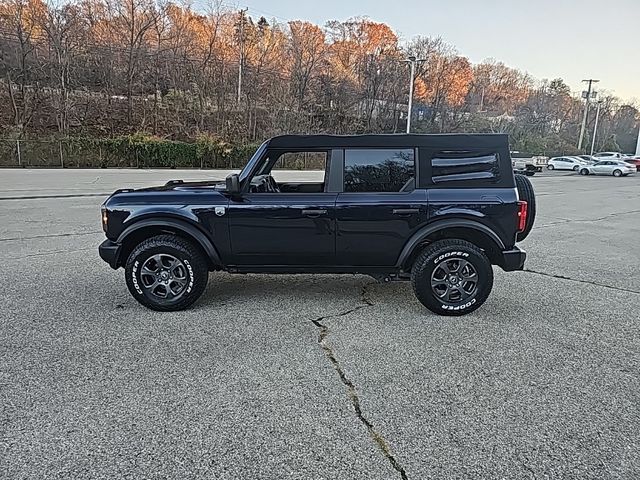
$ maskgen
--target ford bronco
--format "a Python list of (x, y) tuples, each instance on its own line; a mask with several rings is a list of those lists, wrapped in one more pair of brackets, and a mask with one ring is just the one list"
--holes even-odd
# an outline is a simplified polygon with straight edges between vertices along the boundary
[[(507, 135), (496, 134), (447, 134), (439, 135), (363, 135), (359, 136), (285, 135), (264, 141), (240, 173), (229, 175), (225, 181), (185, 182), (177, 179), (155, 188), (117, 190), (102, 205), (102, 223), (107, 238), (99, 247), (100, 256), (114, 269), (124, 266), (126, 283), (135, 300), (154, 310), (171, 311), (187, 308), (204, 293), (210, 271), (221, 270), (232, 273), (304, 273), (367, 274), (382, 280), (410, 280), (417, 299), (432, 312), (445, 315), (459, 315), (471, 312), (484, 304), (493, 286), (493, 264), (508, 272), (524, 268), (525, 252), (516, 246), (531, 230), (535, 215), (535, 196), (528, 178), (513, 174)], [(313, 172), (305, 172), (301, 181), (291, 181), (277, 174), (279, 169), (305, 166), (315, 168), (318, 179), (308, 177)]]

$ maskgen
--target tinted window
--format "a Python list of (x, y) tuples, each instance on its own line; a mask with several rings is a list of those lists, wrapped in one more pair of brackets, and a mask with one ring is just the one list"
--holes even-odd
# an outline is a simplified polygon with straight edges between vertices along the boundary
[(433, 182), (436, 183), (456, 181), (462, 181), (477, 180), (481, 183), (495, 183), (500, 179), (498, 155), (496, 154), (474, 156), (469, 154), (462, 154), (448, 153), (445, 155), (437, 156), (432, 159), (432, 168)]
[(414, 151), (410, 149), (359, 149), (345, 151), (344, 192), (396, 192), (413, 190), (412, 186), (415, 173)]

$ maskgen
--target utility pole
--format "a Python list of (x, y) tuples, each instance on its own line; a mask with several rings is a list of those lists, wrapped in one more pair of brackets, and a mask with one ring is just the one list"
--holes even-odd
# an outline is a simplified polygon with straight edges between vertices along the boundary
[(594, 154), (595, 143), (599, 118), (602, 101), (598, 101), (597, 104), (596, 116), (595, 121), (592, 140), (590, 155)]
[[(585, 102), (585, 106), (582, 124), (578, 144), (578, 149), (581, 150), (587, 122), (589, 106), (590, 102), (592, 88), (592, 84), (599, 82), (599, 80), (593, 79), (588, 79), (586, 80), (582, 80), (582, 82), (588, 83), (588, 88), (586, 92)], [(583, 96), (585, 93), (583, 91)]]
[(239, 22), (240, 22), (238, 31), (239, 37), (239, 55), (238, 78), (237, 103), (238, 107), (240, 106), (242, 90), (242, 78), (243, 74), (244, 54), (244, 37), (245, 15), (248, 9), (244, 8), (239, 11)]
[(411, 126), (412, 110), (413, 96), (414, 88), (415, 72), (416, 64), (426, 61), (426, 59), (418, 59), (414, 56), (409, 56), (407, 60), (403, 61), (410, 64), (410, 73), (409, 96), (407, 116), (406, 133), (410, 133)]
[(485, 90), (485, 86), (482, 86), (481, 92), (481, 96), (480, 101), (479, 108), (477, 112), (479, 113), (484, 112), (484, 106)]

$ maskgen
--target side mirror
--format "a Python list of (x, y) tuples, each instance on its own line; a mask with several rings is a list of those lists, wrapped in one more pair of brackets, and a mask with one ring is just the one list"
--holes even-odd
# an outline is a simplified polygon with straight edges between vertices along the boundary
[(238, 174), (231, 174), (226, 177), (226, 191), (231, 194), (240, 194), (240, 183)]

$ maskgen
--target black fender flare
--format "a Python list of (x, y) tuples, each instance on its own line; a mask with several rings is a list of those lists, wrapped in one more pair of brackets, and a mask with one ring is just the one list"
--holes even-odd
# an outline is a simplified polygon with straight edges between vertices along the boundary
[(222, 266), (222, 261), (218, 251), (213, 243), (205, 233), (201, 229), (187, 221), (169, 217), (155, 217), (138, 220), (126, 227), (119, 236), (116, 243), (122, 245), (128, 236), (142, 229), (150, 227), (168, 228), (185, 234), (193, 238), (204, 251), (212, 265), (217, 266)]
[(400, 254), (396, 263), (396, 268), (402, 268), (407, 260), (422, 241), (432, 234), (444, 229), (451, 228), (464, 228), (476, 230), (484, 234), (492, 240), (499, 251), (504, 251), (505, 247), (504, 243), (499, 236), (489, 227), (479, 222), (469, 219), (460, 218), (456, 219), (447, 219), (437, 220), (419, 229), (405, 244)]

